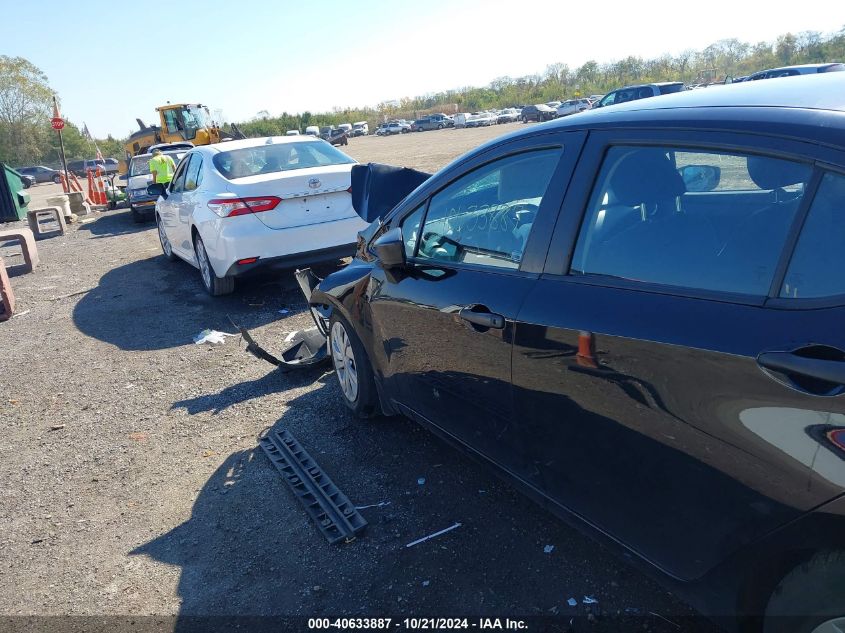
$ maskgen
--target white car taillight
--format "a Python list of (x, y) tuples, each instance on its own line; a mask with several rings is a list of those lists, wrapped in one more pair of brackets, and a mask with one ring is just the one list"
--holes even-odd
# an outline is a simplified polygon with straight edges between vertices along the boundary
[(219, 199), (212, 199), (207, 204), (208, 208), (217, 215), (221, 217), (231, 217), (272, 210), (280, 203), (282, 199), (276, 196), (266, 196), (263, 197), (225, 198)]

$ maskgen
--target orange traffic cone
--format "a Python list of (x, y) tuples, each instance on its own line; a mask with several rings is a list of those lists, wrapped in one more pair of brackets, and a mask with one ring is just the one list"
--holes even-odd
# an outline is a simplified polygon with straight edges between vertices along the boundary
[(98, 204), (96, 195), (94, 185), (93, 171), (89, 169), (86, 172), (88, 184), (88, 197), (90, 201), (94, 204)]

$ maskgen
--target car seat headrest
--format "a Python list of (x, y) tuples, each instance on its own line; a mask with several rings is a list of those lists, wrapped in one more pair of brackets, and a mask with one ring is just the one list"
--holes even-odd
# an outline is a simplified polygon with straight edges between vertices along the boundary
[(748, 156), (746, 160), (748, 173), (753, 182), (760, 188), (766, 190), (772, 190), (782, 188), (800, 183), (805, 183), (809, 178), (811, 170), (807, 165), (764, 157)]
[(650, 149), (636, 149), (627, 154), (617, 163), (610, 180), (612, 189), (619, 203), (629, 206), (647, 205), (679, 197), (686, 191), (684, 181), (668, 157), (662, 150)]

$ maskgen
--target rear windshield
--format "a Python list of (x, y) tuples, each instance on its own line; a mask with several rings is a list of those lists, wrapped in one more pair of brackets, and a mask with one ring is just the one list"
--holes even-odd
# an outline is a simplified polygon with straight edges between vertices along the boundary
[[(129, 168), (129, 176), (149, 175), (150, 173), (149, 160), (153, 157), (149, 156), (147, 157), (136, 157), (132, 159)], [(183, 151), (177, 152), (163, 152), (163, 154), (171, 157), (177, 165), (186, 154), (187, 150)]]
[(298, 142), (294, 143), (279, 143), (226, 151), (215, 155), (212, 162), (216, 168), (226, 179), (231, 180), (255, 175), (332, 165), (349, 164), (356, 162), (352, 158), (325, 142)]

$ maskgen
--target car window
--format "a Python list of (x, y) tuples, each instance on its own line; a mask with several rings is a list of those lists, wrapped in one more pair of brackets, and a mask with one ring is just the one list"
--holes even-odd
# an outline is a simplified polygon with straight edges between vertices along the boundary
[(601, 99), (600, 106), (608, 106), (614, 104), (616, 98), (617, 92), (611, 92)]
[(171, 192), (175, 193), (184, 191), (185, 181), (185, 175), (189, 164), (195, 155), (190, 155), (184, 160), (180, 162), (174, 174), (170, 188)]
[(514, 269), (519, 267), (532, 225), (560, 155), (560, 149), (550, 149), (523, 153), (502, 158), (484, 166), (460, 178), (431, 198), (424, 222), (417, 254), (418, 258), (443, 262), (472, 264)]
[(201, 176), (202, 156), (197, 153), (192, 155), (190, 164), (186, 171), (184, 189), (186, 191), (192, 191), (196, 189), (201, 182)]
[(845, 267), (845, 249), (841, 248), (845, 240), (845, 176), (829, 173), (823, 178), (805, 221), (779, 295), (785, 298), (817, 298), (845, 294), (845, 276), (841, 275)]
[(405, 253), (407, 258), (414, 257), (419, 234), (419, 227), (422, 220), (425, 209), (425, 202), (403, 219), (402, 226), (402, 233), (405, 246)]
[[(570, 274), (598, 274), (630, 280), (696, 289), (763, 296), (768, 294), (776, 266), (811, 172), (810, 166), (773, 158), (726, 152), (683, 150), (655, 147), (616, 147), (608, 151), (593, 190), (577, 243)], [(717, 191), (723, 165), (736, 165), (742, 161), (749, 180), (740, 190)], [(682, 156), (684, 164), (678, 167), (677, 158)]]

